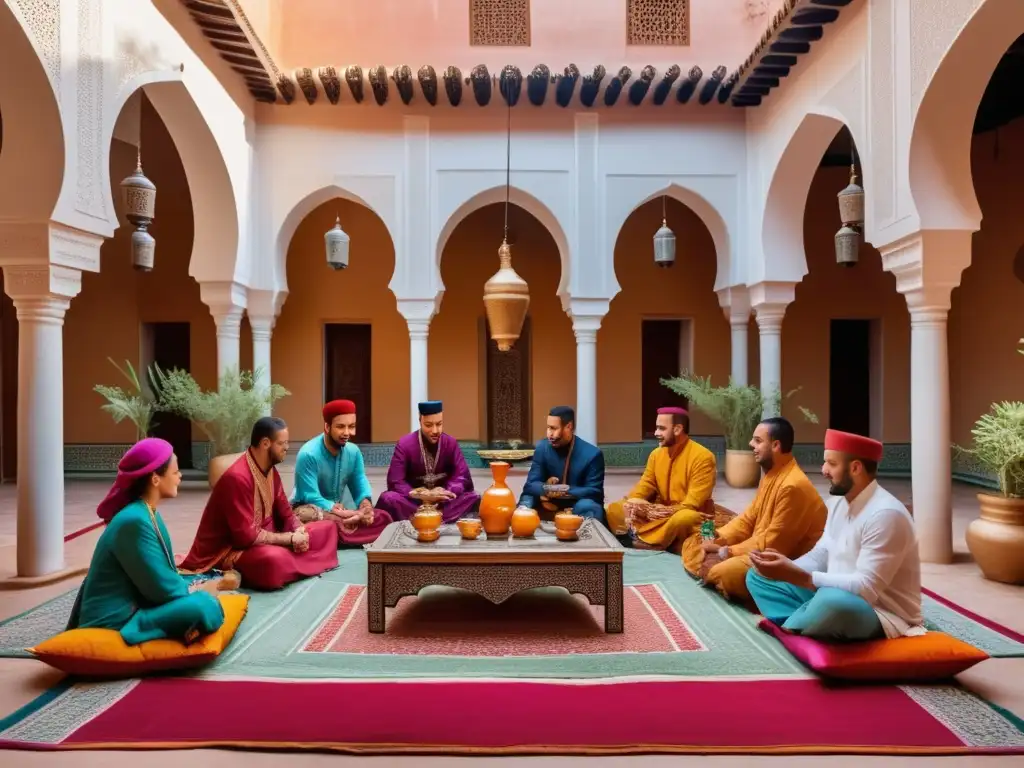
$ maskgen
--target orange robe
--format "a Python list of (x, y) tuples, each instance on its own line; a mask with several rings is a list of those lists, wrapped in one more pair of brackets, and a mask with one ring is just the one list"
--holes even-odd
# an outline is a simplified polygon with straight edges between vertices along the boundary
[[(745, 583), (746, 574), (750, 567), (749, 554), (752, 550), (774, 549), (790, 558), (796, 558), (811, 550), (822, 535), (827, 515), (826, 507), (819, 493), (790, 454), (781, 459), (762, 479), (755, 498), (743, 514), (736, 517), (716, 532), (715, 543), (728, 547), (728, 557), (722, 561), (717, 554), (706, 555), (714, 564), (705, 576), (705, 583), (718, 589), (726, 597), (749, 603), (751, 599)], [(699, 579), (704, 557), (701, 533), (697, 531), (689, 536), (683, 544), (683, 565), (690, 574)]]
[(671, 548), (676, 541), (685, 538), (695, 526), (699, 526), (702, 520), (701, 513), (711, 498), (717, 479), (717, 465), (714, 453), (689, 438), (682, 446), (656, 448), (649, 456), (643, 475), (638, 483), (623, 500), (610, 503), (607, 509), (608, 528), (615, 534), (622, 535), (629, 532), (625, 521), (624, 503), (629, 499), (642, 499), (674, 508), (675, 512), (669, 517), (657, 520), (637, 522), (634, 527), (639, 538), (650, 546), (663, 549)]

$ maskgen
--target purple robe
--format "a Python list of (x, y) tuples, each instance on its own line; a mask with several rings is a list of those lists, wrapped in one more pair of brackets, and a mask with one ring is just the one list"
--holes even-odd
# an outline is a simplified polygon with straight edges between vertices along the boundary
[(423, 480), (427, 472), (421, 451), (418, 430), (400, 438), (396, 445), (386, 478), (387, 490), (380, 495), (375, 507), (388, 512), (394, 520), (410, 519), (417, 512), (420, 502), (409, 498), (409, 493), (416, 487), (442, 487), (454, 494), (457, 498), (438, 504), (445, 523), (452, 522), (472, 511), (479, 502), (480, 496), (475, 492), (469, 469), (456, 439), (447, 434), (442, 434), (437, 446), (434, 474), (444, 476), (432, 483)]

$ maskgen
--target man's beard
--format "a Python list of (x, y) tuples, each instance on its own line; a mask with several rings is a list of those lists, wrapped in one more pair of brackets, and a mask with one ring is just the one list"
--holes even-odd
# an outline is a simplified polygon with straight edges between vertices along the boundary
[(829, 491), (830, 495), (837, 496), (844, 496), (852, 490), (853, 485), (852, 478), (847, 475), (839, 479), (830, 481)]
[(334, 437), (329, 434), (326, 436), (328, 441), (335, 449), (340, 449), (344, 447), (348, 440), (347, 438), (340, 440), (335, 439)]
[(762, 458), (758, 459), (758, 463), (762, 469), (766, 472), (770, 471), (773, 467), (774, 463), (773, 455), (769, 453)]

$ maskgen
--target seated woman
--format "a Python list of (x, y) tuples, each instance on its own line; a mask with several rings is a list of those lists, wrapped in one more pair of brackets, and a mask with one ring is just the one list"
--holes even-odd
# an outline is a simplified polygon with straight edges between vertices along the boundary
[(126, 644), (131, 645), (162, 638), (182, 640), (187, 643), (219, 629), (224, 621), (223, 609), (214, 594), (219, 589), (234, 589), (240, 584), (237, 574), (230, 572), (223, 578), (213, 579), (182, 577), (176, 568), (169, 534), (156, 508), (163, 499), (176, 497), (181, 476), (171, 444), (158, 438), (145, 438), (131, 448), (120, 461), (116, 481), (96, 512), (107, 524), (96, 546), (87, 575), (80, 589), (67, 628), (104, 628), (118, 630)]

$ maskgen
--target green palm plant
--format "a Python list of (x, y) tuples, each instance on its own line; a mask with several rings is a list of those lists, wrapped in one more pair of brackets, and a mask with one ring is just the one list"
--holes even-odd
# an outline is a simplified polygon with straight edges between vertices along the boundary
[[(689, 406), (703, 412), (723, 428), (727, 450), (746, 450), (754, 430), (761, 420), (766, 405), (773, 402), (779, 406), (800, 389), (794, 389), (784, 395), (779, 391), (765, 395), (760, 388), (749, 385), (737, 385), (730, 376), (728, 384), (722, 387), (713, 387), (710, 377), (702, 377), (683, 372), (677, 377), (660, 379), (662, 384), (688, 401)], [(813, 412), (802, 406), (797, 406), (808, 423), (818, 424), (818, 418)]]
[(151, 393), (144, 390), (135, 369), (127, 359), (123, 368), (108, 356), (109, 361), (131, 385), (131, 391), (126, 391), (118, 386), (95, 385), (93, 389), (108, 401), (100, 407), (112, 416), (115, 424), (127, 419), (135, 425), (137, 441), (147, 436), (154, 425), (153, 418), (158, 408), (156, 400)]
[(957, 451), (974, 457), (981, 466), (996, 477), (1001, 495), (1008, 498), (1024, 499), (1024, 402), (1014, 401), (1005, 401), (992, 404), (988, 413), (982, 415), (976, 422), (972, 430), (973, 448), (954, 446)]

